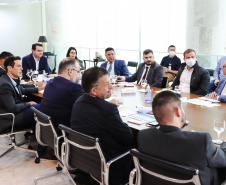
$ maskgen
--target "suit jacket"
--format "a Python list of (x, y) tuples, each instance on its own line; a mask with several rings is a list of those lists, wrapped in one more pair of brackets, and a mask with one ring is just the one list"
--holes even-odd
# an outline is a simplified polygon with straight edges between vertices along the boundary
[(41, 74), (44, 72), (41, 70), (45, 70), (46, 73), (49, 73), (49, 67), (47, 61), (47, 57), (43, 56), (40, 58), (39, 63), (39, 69), (36, 69), (36, 63), (34, 59), (32, 52), (31, 54), (26, 56), (22, 58), (22, 66), (23, 68), (22, 73), (22, 77), (23, 79), (27, 79), (28, 78), (26, 74), (27, 74), (27, 69), (38, 70), (39, 74)]
[(4, 69), (0, 67), (0, 77), (4, 74), (6, 74), (6, 71)]
[(199, 169), (199, 175), (201, 184), (206, 185), (215, 185), (219, 184), (218, 180), (217, 169), (215, 168), (226, 167), (226, 142), (223, 142), (220, 147), (214, 145), (212, 141), (211, 137), (209, 133), (194, 132), (187, 131), (183, 131), (177, 127), (171, 126), (165, 126), (161, 125), (159, 129), (155, 128), (151, 128), (139, 131), (138, 138), (139, 151), (148, 155), (155, 157), (175, 163), (188, 166)]
[[(114, 71), (115, 75), (120, 76), (128, 76), (129, 74), (128, 69), (126, 65), (124, 60), (115, 60), (114, 63)], [(103, 63), (102, 62), (101, 67), (102, 67), (106, 69), (108, 61), (107, 61)]]
[(222, 102), (226, 102), (226, 95), (221, 95), (222, 91), (224, 88), (226, 84), (226, 78), (221, 78), (217, 87), (215, 91), (219, 96), (218, 100)]
[[(150, 86), (162, 88), (161, 87), (163, 76), (163, 68), (158, 63), (154, 62), (151, 66), (148, 72), (146, 80), (147, 80), (147, 82)], [(136, 73), (129, 77), (126, 77), (125, 81), (129, 82), (133, 82), (137, 80), (137, 82), (138, 84), (142, 76), (143, 72), (145, 69), (145, 63), (141, 63), (140, 65), (139, 63), (138, 71), (137, 69)]]
[[(209, 72), (205, 69), (198, 65), (198, 62), (196, 62), (196, 63), (193, 67), (194, 70), (191, 76), (190, 87), (190, 93), (196, 94), (199, 95), (206, 95), (208, 91), (209, 86), (210, 78)], [(181, 64), (181, 68), (180, 68), (176, 77), (174, 80), (173, 84), (170, 86), (174, 88), (175, 86), (180, 84), (180, 78), (183, 71), (186, 66), (186, 63), (182, 63), (184, 64)]]
[[(121, 119), (116, 105), (99, 98), (85, 94), (76, 101), (73, 107), (71, 117), (71, 128), (82, 133), (95, 137), (99, 138), (101, 147), (106, 160), (107, 161), (127, 151), (132, 147), (133, 141), (133, 135), (130, 129), (127, 124), (123, 123), (122, 119)], [(117, 166), (116, 164), (112, 166), (110, 172), (110, 184), (117, 185), (126, 182), (128, 180), (129, 174), (133, 167), (133, 164), (131, 156), (127, 156), (127, 158), (124, 158), (117, 162)]]
[(52, 79), (47, 83), (43, 96), (40, 106), (40, 110), (44, 113), (51, 117), (53, 123), (58, 133), (60, 133), (58, 126), (59, 124), (63, 124), (69, 127), (70, 125), (70, 121), (72, 108), (74, 103), (77, 99), (79, 97), (84, 93), (80, 84), (75, 83), (63, 77), (59, 76), (58, 76), (53, 79)]
[[(28, 102), (24, 102), (24, 100), (22, 96), (24, 94), (36, 93), (38, 92), (38, 88), (32, 87), (25, 88), (25, 87), (20, 85), (18, 86), (19, 94), (16, 89), (12, 83), (10, 77), (6, 74), (0, 77), (0, 114), (3, 113), (13, 113), (15, 116), (15, 128), (20, 128), (20, 125), (23, 119), (23, 114), (24, 110), (30, 107), (30, 105)], [(0, 118), (0, 133), (7, 129), (11, 128), (11, 124), (10, 117), (7, 116), (3, 118)]]

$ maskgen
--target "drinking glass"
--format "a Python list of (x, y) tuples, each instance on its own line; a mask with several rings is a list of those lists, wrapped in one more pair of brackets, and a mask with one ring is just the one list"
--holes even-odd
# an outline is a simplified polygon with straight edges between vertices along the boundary
[(113, 97), (117, 97), (116, 89), (113, 87), (111, 90), (111, 96)]
[(175, 86), (175, 91), (180, 94), (181, 92), (181, 90), (179, 86)]
[(220, 144), (224, 141), (220, 140), (220, 135), (225, 129), (225, 120), (220, 120), (216, 119), (215, 118), (213, 127), (215, 131), (216, 131), (218, 135), (218, 139), (217, 140), (213, 140), (213, 142), (217, 144)]
[(111, 79), (114, 85), (113, 85), (114, 87), (117, 79), (117, 75), (111, 75)]
[(147, 80), (141, 80), (141, 84), (143, 88), (145, 88), (147, 84)]
[(38, 77), (38, 76), (39, 75), (34, 73), (32, 76), (32, 80), (34, 81), (34, 85), (37, 86), (36, 82)]
[(29, 82), (33, 82), (31, 80), (32, 73), (33, 73), (32, 69), (27, 69), (27, 75), (29, 76), (30, 80)]

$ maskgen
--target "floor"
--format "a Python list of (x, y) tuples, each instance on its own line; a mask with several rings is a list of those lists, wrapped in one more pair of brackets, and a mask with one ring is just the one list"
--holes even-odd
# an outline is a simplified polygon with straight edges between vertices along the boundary
[[(57, 160), (51, 160), (41, 159), (39, 164), (34, 163), (35, 155), (36, 154), (25, 151), (19, 150), (13, 150), (1, 158), (0, 159), (0, 185), (30, 185), (34, 184), (34, 180), (36, 177), (51, 173), (56, 171)], [(36, 185), (52, 185), (57, 183), (65, 185), (70, 185), (72, 184), (67, 176), (63, 174), (58, 174), (58, 175), (51, 177), (39, 180)], [(9, 137), (0, 137), (0, 154), (2, 154), (6, 149), (1, 148), (3, 146), (9, 146)], [(37, 143), (33, 135), (29, 137), (32, 146), (34, 150), (37, 149)], [(15, 140), (20, 142), (20, 141), (24, 139), (24, 134), (20, 134)], [(27, 144), (22, 146), (27, 148)]]

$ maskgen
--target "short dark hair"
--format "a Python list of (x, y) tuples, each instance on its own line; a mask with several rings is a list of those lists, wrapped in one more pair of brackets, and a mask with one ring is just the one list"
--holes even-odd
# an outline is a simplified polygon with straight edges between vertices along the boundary
[(170, 47), (174, 47), (177, 48), (173, 45), (170, 45), (168, 48), (169, 51)]
[(67, 70), (68, 70), (69, 67), (74, 66), (75, 66), (75, 65), (77, 61), (75, 59), (68, 57), (64, 59), (60, 62), (58, 70), (58, 74), (60, 74)]
[(75, 59), (77, 59), (77, 51), (75, 47), (70, 47), (67, 52), (66, 57), (70, 57), (69, 52), (70, 54), (71, 50), (75, 50), (76, 51), (76, 55)]
[(183, 55), (185, 59), (185, 54), (192, 52), (194, 52), (196, 54), (195, 50), (191, 49), (186, 49), (188, 50), (185, 50), (183, 54)]
[(5, 51), (3, 51), (0, 55), (0, 59), (5, 59), (10, 56), (13, 56), (13, 54), (9, 52)]
[(13, 68), (14, 68), (15, 62), (13, 61), (17, 60), (21, 60), (22, 59), (18, 56), (10, 56), (5, 60), (4, 65), (6, 72), (8, 72), (8, 71), (7, 67), (10, 66)]
[[(169, 119), (167, 120), (172, 121), (173, 119), (173, 112), (175, 107), (173, 107), (173, 105), (168, 106), (168, 104), (175, 104), (175, 106), (181, 106), (180, 94), (172, 92), (173, 91), (163, 91), (159, 93), (153, 98), (152, 106), (152, 110), (155, 117), (158, 123), (162, 123), (164, 119)], [(171, 109), (167, 108), (170, 107), (171, 107)]]
[(90, 68), (84, 71), (83, 75), (82, 76), (82, 86), (83, 90), (87, 93), (90, 93), (90, 91), (95, 85), (102, 76), (107, 75), (108, 75), (108, 71), (104, 68), (100, 67), (93, 67), (91, 68)]
[(153, 55), (153, 51), (151, 49), (147, 49), (143, 51), (143, 55), (148, 55), (146, 54), (152, 53)]
[(44, 47), (43, 46), (43, 45), (39, 43), (34, 43), (36, 44), (32, 44), (32, 50), (36, 50), (36, 46)]
[(115, 50), (111, 47), (109, 47), (105, 49), (105, 53), (107, 53), (107, 51), (109, 51), (113, 50), (113, 51)]

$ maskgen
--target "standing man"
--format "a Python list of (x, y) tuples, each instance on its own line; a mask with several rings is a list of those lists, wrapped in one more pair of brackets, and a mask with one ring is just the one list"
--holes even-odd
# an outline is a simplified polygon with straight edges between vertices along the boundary
[[(28, 88), (24, 88), (24, 87), (20, 85), (20, 80), (18, 79), (21, 75), (22, 73), (22, 69), (21, 58), (17, 56), (11, 56), (6, 59), (4, 63), (5, 69), (7, 74), (2, 75), (0, 78), (0, 114), (3, 113), (12, 113), (15, 115), (15, 119), (14, 128), (34, 128), (35, 124), (34, 115), (30, 108), (32, 106), (33, 106), (38, 109), (39, 109), (39, 104), (35, 104), (37, 103), (32, 101), (28, 102), (25, 102), (22, 96), (31, 93), (36, 93), (38, 92), (38, 88), (33, 87), (29, 86)], [(0, 132), (4, 132), (3, 131), (11, 128), (12, 127), (11, 122), (11, 120), (7, 118), (0, 118), (0, 128)], [(2, 120), (1, 119), (4, 119), (4, 121)]]
[[(170, 91), (162, 91), (155, 96), (152, 103), (152, 107), (153, 113), (157, 121), (161, 126), (158, 128), (154, 127), (142, 130), (138, 134), (138, 150), (143, 153), (161, 159), (166, 160), (170, 162), (195, 168), (199, 170), (199, 177), (202, 185), (220, 185), (219, 178), (217, 172), (217, 168), (226, 168), (226, 142), (223, 142), (220, 147), (213, 144), (211, 137), (209, 133), (199, 132), (184, 131), (180, 130), (185, 126), (185, 116), (181, 101), (178, 94)], [(226, 179), (224, 174), (222, 178)]]
[(218, 60), (216, 68), (215, 67), (213, 78), (214, 76), (214, 80), (211, 81), (209, 85), (209, 87), (208, 94), (212, 92), (216, 89), (219, 82), (222, 77), (226, 77), (224, 73), (223, 75), (223, 71), (222, 68), (224, 64), (226, 61), (226, 56), (223, 57)]
[(209, 72), (205, 69), (198, 65), (196, 53), (193, 49), (187, 49), (184, 53), (184, 61), (187, 63), (183, 63), (180, 68), (176, 77), (173, 83), (169, 89), (173, 90), (175, 87), (179, 85), (180, 90), (182, 91), (180, 92), (189, 93), (200, 95), (206, 95), (208, 90), (210, 78)]
[(42, 44), (39, 44), (37, 43), (32, 45), (32, 53), (24, 57), (23, 57), (22, 61), (23, 71), (22, 70), (23, 75), (22, 78), (24, 79), (28, 78), (27, 75), (27, 70), (30, 69), (38, 71), (39, 74), (42, 74), (44, 69), (46, 73), (49, 73), (49, 67), (47, 61), (47, 57), (43, 56), (43, 49)]
[(14, 56), (9, 52), (3, 51), (0, 55), (0, 77), (4, 74), (6, 74), (6, 71), (4, 66), (4, 62), (7, 57), (12, 56)]
[(119, 60), (115, 59), (116, 57), (116, 56), (115, 52), (113, 48), (110, 47), (105, 50), (105, 56), (107, 59), (107, 61), (101, 64), (101, 67), (105, 68), (108, 72), (111, 77), (111, 75), (124, 76), (128, 76), (129, 74), (128, 69), (126, 65), (124, 60)]
[(177, 75), (178, 71), (181, 66), (181, 62), (180, 57), (179, 59), (176, 55), (176, 47), (174, 45), (170, 45), (168, 48), (168, 51), (169, 55), (164, 57), (163, 58), (160, 65), (163, 66), (164, 74), (163, 76), (167, 76), (169, 77), (168, 79), (169, 83), (171, 81), (173, 81), (174, 77)]
[(163, 77), (163, 71), (162, 66), (155, 62), (154, 59), (153, 51), (149, 49), (147, 49), (143, 51), (143, 57), (144, 63), (139, 64), (138, 71), (137, 69), (136, 73), (129, 77), (125, 77), (121, 76), (118, 77), (118, 81), (122, 81), (131, 82), (137, 81), (137, 84), (141, 84), (141, 80), (147, 80), (147, 82), (150, 86), (154, 87), (158, 87), (161, 88), (162, 81)]
[[(112, 87), (109, 80), (108, 72), (106, 69), (99, 67), (94, 67), (86, 70), (82, 77), (82, 86), (85, 94), (80, 97), (75, 103), (72, 110), (71, 122), (71, 128), (79, 132), (95, 137), (99, 138), (100, 143), (103, 153), (105, 157), (106, 161), (108, 161), (121, 154), (131, 149), (133, 142), (133, 136), (132, 132), (126, 123), (124, 123), (120, 117), (118, 110), (116, 105), (104, 100), (111, 96), (111, 91)], [(110, 184), (114, 185), (125, 184), (128, 180), (129, 174), (133, 166), (133, 163), (130, 156), (128, 156), (118, 161), (117, 164), (112, 166), (110, 176)]]

